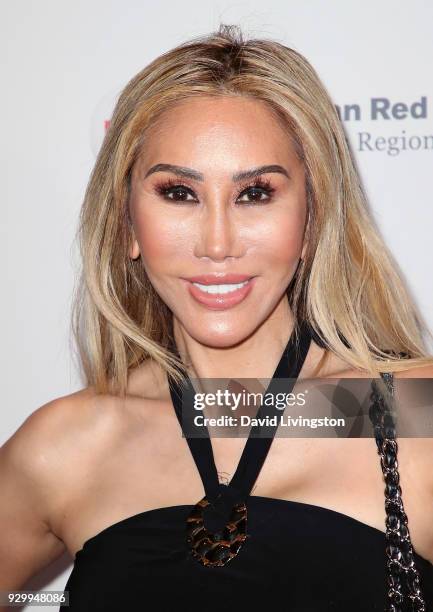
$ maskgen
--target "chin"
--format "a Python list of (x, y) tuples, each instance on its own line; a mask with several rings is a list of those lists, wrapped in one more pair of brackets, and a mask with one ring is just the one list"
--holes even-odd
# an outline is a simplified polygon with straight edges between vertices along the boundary
[(252, 322), (248, 325), (245, 323), (252, 320), (245, 318), (242, 325), (230, 325), (223, 323), (219, 324), (205, 324), (192, 327), (188, 326), (184, 326), (187, 333), (198, 342), (206, 346), (216, 348), (228, 348), (236, 345), (247, 339), (255, 330), (259, 326), (259, 321), (256, 326)]

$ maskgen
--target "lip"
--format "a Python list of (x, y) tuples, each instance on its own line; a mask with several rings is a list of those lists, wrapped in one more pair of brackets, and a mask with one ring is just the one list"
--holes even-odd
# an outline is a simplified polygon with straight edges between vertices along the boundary
[(206, 285), (217, 284), (225, 284), (238, 283), (243, 282), (254, 277), (249, 275), (244, 274), (228, 273), (208, 273), (210, 274), (199, 275), (191, 277), (186, 277), (183, 279), (191, 282), (195, 282)]
[[(255, 283), (257, 277), (250, 277), (246, 275), (231, 275), (219, 276), (217, 282), (215, 276), (209, 275), (205, 275), (200, 277), (192, 277), (193, 280), (187, 279), (183, 279), (186, 283), (190, 294), (195, 301), (211, 309), (220, 310), (231, 308), (242, 302), (250, 293)], [(237, 283), (247, 281), (245, 285), (240, 288), (225, 294), (208, 294), (196, 287), (192, 282), (197, 282), (208, 285)], [(235, 277), (237, 279), (241, 277), (241, 280), (227, 280)], [(203, 280), (195, 280), (196, 278), (208, 280), (204, 283)]]

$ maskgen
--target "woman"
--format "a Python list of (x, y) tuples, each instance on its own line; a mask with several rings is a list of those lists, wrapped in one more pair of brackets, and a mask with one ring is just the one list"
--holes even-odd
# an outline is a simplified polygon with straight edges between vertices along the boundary
[[(291, 610), (406, 610), (433, 607), (433, 445), (430, 439), (407, 438), (396, 443), (374, 437), (351, 439), (262, 438), (258, 444), (240, 439), (202, 438), (198, 443), (182, 436), (180, 385), (192, 378), (258, 377), (329, 378), (384, 378), (392, 393), (394, 378), (433, 377), (433, 357), (427, 353), (422, 336), (426, 330), (368, 210), (335, 108), (313, 68), (298, 52), (268, 40), (244, 41), (238, 28), (222, 25), (217, 33), (185, 43), (157, 58), (129, 82), (120, 96), (87, 189), (79, 227), (84, 270), (73, 319), (87, 385), (79, 392), (57, 399), (36, 410), (2, 448), (3, 501), (1, 559), (2, 589), (19, 588), (32, 574), (68, 550), (75, 559), (66, 587), (72, 611), (134, 609), (154, 598), (156, 610), (203, 610), (235, 605), (244, 610), (277, 603)], [(404, 565), (413, 562), (412, 588), (405, 583)], [(398, 464), (405, 506), (398, 509)]]

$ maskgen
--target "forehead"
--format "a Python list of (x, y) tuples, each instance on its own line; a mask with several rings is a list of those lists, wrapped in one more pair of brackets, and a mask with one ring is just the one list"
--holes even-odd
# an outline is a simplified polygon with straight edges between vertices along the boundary
[(250, 157), (252, 161), (257, 161), (257, 157), (263, 158), (264, 162), (282, 163), (295, 162), (296, 153), (287, 128), (267, 103), (262, 100), (239, 96), (196, 96), (183, 100), (161, 113), (148, 129), (145, 140), (146, 144), (141, 157), (148, 160), (165, 157), (170, 156), (172, 163), (175, 157), (188, 157), (195, 160), (208, 158), (223, 153), (231, 164), (236, 157)]

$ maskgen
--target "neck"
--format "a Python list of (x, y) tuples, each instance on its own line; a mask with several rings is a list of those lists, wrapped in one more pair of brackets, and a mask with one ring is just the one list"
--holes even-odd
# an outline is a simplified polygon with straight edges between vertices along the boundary
[(189, 377), (202, 379), (209, 378), (267, 378), (271, 377), (280, 358), (294, 327), (294, 318), (288, 303), (286, 295), (267, 319), (251, 334), (239, 342), (232, 344), (218, 337), (212, 343), (209, 339), (206, 344), (191, 336), (175, 317), (173, 320), (174, 339), (181, 358), (187, 369)]

